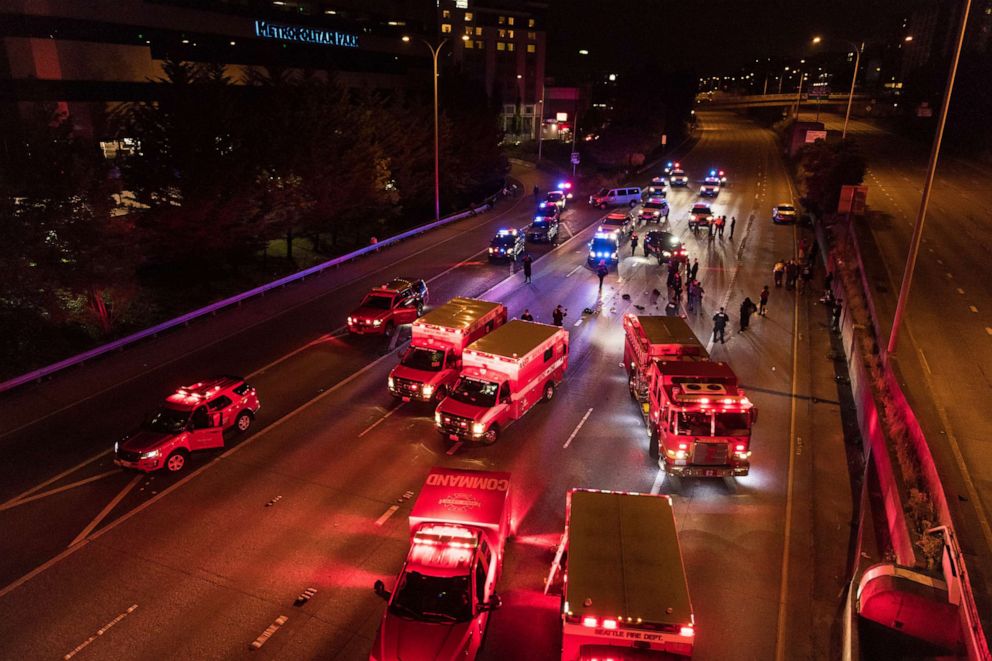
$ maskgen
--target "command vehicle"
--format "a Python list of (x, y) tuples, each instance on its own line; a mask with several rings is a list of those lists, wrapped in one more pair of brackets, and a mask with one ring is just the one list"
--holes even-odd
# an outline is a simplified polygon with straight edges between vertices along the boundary
[(630, 234), (633, 229), (633, 221), (632, 214), (628, 212), (612, 212), (605, 217), (601, 222), (598, 231), (608, 233), (613, 232), (617, 233), (620, 239), (624, 239)]
[(619, 257), (619, 235), (615, 232), (596, 232), (589, 244), (589, 250), (587, 261), (589, 265), (596, 266), (602, 261), (608, 265), (617, 264)]
[(688, 177), (684, 171), (680, 169), (673, 169), (669, 176), (669, 185), (673, 187), (683, 187), (688, 186), (689, 182)]
[(164, 469), (170, 472), (179, 472), (186, 466), (192, 453), (225, 447), (224, 432), (233, 429), (240, 433), (248, 431), (260, 406), (255, 388), (238, 376), (222, 376), (179, 388), (166, 398), (165, 402), (150, 414), (140, 426), (115, 443), (115, 463), (121, 467), (148, 472)]
[(508, 315), (504, 304), (474, 299), (458, 297), (428, 312), (413, 323), (411, 343), (398, 364), (388, 375), (387, 384), (391, 394), (406, 401), (428, 401), (436, 403), (444, 399), (459, 376), (463, 350), (472, 342), (505, 323)]
[(794, 223), (796, 220), (796, 209), (794, 205), (787, 203), (782, 203), (773, 208), (772, 213), (772, 220), (776, 223)]
[(533, 242), (546, 242), (551, 243), (557, 240), (559, 232), (559, 221), (557, 215), (543, 215), (539, 213), (534, 217), (532, 223), (525, 229), (526, 240)]
[(369, 657), (371, 661), (414, 661), (475, 659), (484, 638), (491, 612), (499, 608), (502, 602), (494, 590), (501, 572), (506, 541), (511, 531), (510, 473), (433, 467), (412, 509), (409, 521), (411, 545), (407, 557), (391, 591), (386, 591), (383, 581), (376, 581), (374, 591), (388, 602)]
[(520, 418), (538, 402), (551, 400), (567, 369), (568, 359), (568, 332), (559, 327), (520, 320), (512, 320), (468, 346), (463, 353), (461, 375), (456, 385), (435, 410), (435, 422), (438, 432), (454, 441), (469, 441), (492, 444), (509, 424)]
[(412, 278), (395, 278), (387, 283), (370, 291), (364, 298), (359, 306), (347, 318), (348, 331), (354, 334), (378, 334), (391, 335), (398, 325), (410, 323), (423, 314), (423, 310), (428, 300), (428, 289), (424, 280)]
[(696, 228), (708, 229), (713, 219), (712, 211), (708, 204), (702, 203), (695, 203), (692, 207), (689, 213), (688, 225), (689, 229)]
[(662, 216), (667, 220), (669, 213), (669, 207), (668, 203), (664, 198), (658, 197), (651, 197), (643, 203), (639, 213), (639, 219), (645, 222), (661, 222)]
[(489, 260), (492, 261), (503, 259), (507, 259), (515, 261), (521, 256), (525, 248), (525, 239), (523, 233), (516, 229), (510, 229), (504, 228), (498, 230), (496, 236), (492, 239), (488, 252)]
[(695, 623), (671, 500), (671, 496), (576, 489), (567, 493), (565, 530), (552, 570), (553, 577), (560, 568), (562, 577), (562, 661), (584, 661), (612, 659), (649, 660), (692, 655), (695, 637)]
[(643, 242), (644, 256), (655, 256), (660, 264), (671, 262), (686, 262), (688, 258), (686, 249), (678, 238), (669, 232), (654, 230), (646, 234)]

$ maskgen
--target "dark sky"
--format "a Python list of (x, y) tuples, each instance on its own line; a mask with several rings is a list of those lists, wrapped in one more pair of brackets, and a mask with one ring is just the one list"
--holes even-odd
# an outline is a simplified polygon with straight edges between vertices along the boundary
[[(589, 49), (588, 63), (598, 69), (623, 68), (640, 60), (651, 59), (667, 63), (674, 69), (690, 68), (700, 74), (724, 72), (762, 57), (775, 56), (801, 57), (814, 34), (833, 35), (851, 40), (879, 38), (898, 30), (912, 0), (714, 0), (550, 0), (549, 41), (549, 75), (556, 75), (580, 65), (577, 51), (581, 48)], [(837, 44), (835, 50), (842, 50), (844, 46)]]

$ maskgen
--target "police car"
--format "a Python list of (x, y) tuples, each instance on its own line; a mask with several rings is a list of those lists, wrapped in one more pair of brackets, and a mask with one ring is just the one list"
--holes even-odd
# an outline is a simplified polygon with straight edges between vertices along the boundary
[(546, 193), (544, 200), (545, 205), (555, 204), (560, 210), (564, 210), (567, 201), (565, 192), (561, 190), (557, 190)]
[(796, 220), (796, 209), (794, 205), (787, 203), (782, 203), (772, 209), (772, 221), (778, 224), (785, 223), (794, 223)]
[(494, 261), (506, 259), (516, 261), (524, 251), (525, 245), (525, 239), (523, 233), (516, 229), (505, 229), (499, 229), (496, 235), (491, 241), (489, 249), (489, 257), (490, 261)]
[(533, 242), (552, 242), (556, 241), (559, 233), (559, 223), (557, 215), (543, 215), (539, 214), (534, 217), (532, 223), (526, 228), (526, 240)]
[(619, 242), (619, 236), (617, 232), (597, 231), (589, 245), (589, 254), (587, 260), (588, 264), (595, 266), (602, 261), (609, 265), (616, 264), (618, 260)]
[(664, 177), (654, 177), (644, 191), (645, 195), (649, 197), (663, 197), (667, 196), (666, 183)]
[(599, 231), (604, 232), (613, 232), (617, 233), (619, 239), (622, 239), (629, 235), (633, 228), (633, 224), (631, 214), (624, 212), (614, 212), (607, 215), (600, 225)]
[(713, 180), (719, 184), (725, 184), (727, 180), (725, 173), (726, 172), (715, 168), (710, 170), (707, 177), (707, 181)]
[(642, 204), (639, 214), (640, 220), (647, 222), (661, 222), (662, 217), (667, 219), (669, 212), (669, 207), (668, 203), (664, 198), (658, 197), (651, 197)]
[(667, 162), (663, 172), (667, 175), (670, 175), (673, 170), (677, 170), (681, 169), (681, 164), (678, 162)]
[(684, 170), (678, 169), (673, 169), (669, 177), (669, 185), (673, 187), (686, 187), (689, 183), (689, 179)]
[(654, 230), (647, 233), (644, 240), (644, 250), (645, 256), (654, 255), (657, 259), (659, 264), (670, 262), (685, 262), (687, 259), (687, 252), (682, 243), (677, 237), (670, 233), (664, 231)]
[(720, 185), (717, 183), (705, 182), (701, 187), (699, 193), (700, 197), (715, 197), (719, 194), (720, 190)]

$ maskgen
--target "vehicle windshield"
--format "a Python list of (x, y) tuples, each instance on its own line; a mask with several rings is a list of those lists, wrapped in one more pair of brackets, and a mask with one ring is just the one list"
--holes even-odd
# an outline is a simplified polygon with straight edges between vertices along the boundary
[(554, 202), (560, 200), (565, 196), (561, 193), (558, 192), (548, 193), (547, 198), (548, 200)]
[(749, 433), (749, 415), (745, 412), (722, 412), (716, 414), (716, 435), (729, 436), (747, 436)]
[(644, 209), (660, 209), (665, 206), (662, 202), (656, 201), (648, 201), (643, 204)]
[(707, 207), (693, 207), (692, 212), (690, 213), (697, 215), (711, 215), (711, 210)]
[(391, 613), (401, 617), (437, 622), (461, 622), (470, 620), (472, 616), (469, 575), (442, 577), (426, 575), (415, 571), (410, 571), (404, 574), (389, 607)]
[(680, 177), (685, 175), (684, 171), (680, 170), (673, 170), (671, 174), (673, 176)]
[(544, 218), (536, 219), (532, 222), (532, 227), (537, 228), (547, 228), (549, 224), (548, 220)]
[(795, 208), (791, 205), (781, 205), (777, 208), (780, 213), (784, 212), (786, 213), (790, 213), (795, 211)]
[(515, 242), (515, 237), (511, 236), (499, 236), (493, 239), (493, 244), (501, 246), (512, 246)]
[(603, 196), (607, 195), (609, 191), (605, 188), (601, 188), (597, 193), (596, 195), (599, 196)]
[(465, 377), (460, 379), (450, 396), (457, 401), (464, 403), (487, 408), (495, 406), (498, 387), (497, 383), (479, 380)]
[(368, 307), (387, 310), (391, 309), (393, 298), (389, 296), (371, 294), (366, 297), (362, 304), (363, 307)]
[(442, 368), (445, 354), (443, 350), (430, 349), (419, 347), (413, 347), (407, 351), (401, 360), (401, 364), (414, 369), (428, 371), (440, 371)]
[(679, 435), (692, 435), (707, 436), (711, 435), (711, 424), (712, 414), (708, 412), (683, 412), (681, 411), (676, 414), (677, 427)]
[(145, 430), (164, 433), (179, 433), (184, 429), (190, 416), (190, 411), (179, 410), (166, 407), (161, 407), (149, 415), (142, 426)]

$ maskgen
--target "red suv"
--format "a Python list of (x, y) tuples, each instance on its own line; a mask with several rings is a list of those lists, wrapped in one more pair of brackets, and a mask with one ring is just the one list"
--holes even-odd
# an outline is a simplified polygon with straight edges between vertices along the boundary
[(428, 299), (428, 291), (426, 283), (422, 279), (396, 278), (391, 281), (373, 290), (367, 294), (358, 308), (354, 310), (347, 319), (348, 330), (352, 333), (361, 334), (380, 334), (391, 335), (397, 325), (411, 323), (422, 315)]
[(192, 452), (224, 447), (224, 431), (234, 429), (241, 434), (248, 431), (260, 406), (255, 389), (241, 377), (224, 376), (180, 388), (166, 399), (164, 404), (151, 413), (140, 427), (115, 444), (115, 463), (122, 467), (148, 472), (164, 468), (169, 472), (179, 472), (185, 467)]

